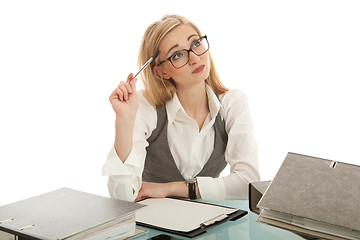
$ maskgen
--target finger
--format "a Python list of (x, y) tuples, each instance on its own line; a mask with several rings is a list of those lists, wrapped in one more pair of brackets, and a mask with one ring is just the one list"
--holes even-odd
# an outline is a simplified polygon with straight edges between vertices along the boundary
[(130, 94), (134, 91), (133, 90), (130, 84), (126, 82), (125, 81), (124, 85), (126, 88), (129, 94)]
[(137, 78), (134, 78), (130, 83), (131, 88), (133, 92), (136, 92), (136, 88)]
[(117, 92), (116, 94), (116, 89), (110, 94), (109, 99), (110, 103), (113, 99), (117, 99), (118, 97)]
[(128, 90), (125, 86), (126, 83), (125, 82), (121, 82), (119, 86), (118, 85), (118, 89), (120, 89), (122, 91), (124, 100), (127, 101), (128, 99)]
[(118, 88), (116, 88), (111, 94), (109, 97), (110, 102), (115, 99), (121, 99), (119, 97)]
[(141, 200), (147, 198), (147, 196), (143, 193), (145, 192), (141, 191), (141, 188), (136, 198), (136, 200)]
[(135, 200), (137, 201), (142, 200), (142, 196), (139, 194), (136, 198)]
[(124, 101), (124, 95), (122, 91), (118, 88), (117, 87), (114, 91), (117, 95), (119, 100), (122, 101)]
[(129, 83), (132, 79), (133, 77), (133, 73), (130, 73), (127, 78), (127, 82)]

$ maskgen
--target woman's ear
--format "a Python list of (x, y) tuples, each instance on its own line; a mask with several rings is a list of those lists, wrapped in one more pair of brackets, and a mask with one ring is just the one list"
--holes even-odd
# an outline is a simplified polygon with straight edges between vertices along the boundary
[(170, 79), (170, 76), (165, 72), (164, 72), (160, 66), (154, 66), (153, 69), (156, 74), (163, 79)]

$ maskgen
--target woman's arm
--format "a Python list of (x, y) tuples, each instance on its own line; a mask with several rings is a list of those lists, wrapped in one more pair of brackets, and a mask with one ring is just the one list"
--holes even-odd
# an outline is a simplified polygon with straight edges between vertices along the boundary
[(118, 117), (117, 115), (115, 122), (115, 140), (114, 144), (115, 150), (118, 156), (123, 163), (124, 163), (130, 153), (132, 148), (133, 136), (133, 132), (135, 119), (131, 116), (127, 117)]
[[(184, 181), (180, 181), (178, 182), (160, 183), (142, 182), (142, 186), (137, 197), (137, 200), (139, 200), (151, 197), (154, 198), (160, 198), (172, 196), (185, 197), (189, 197), (187, 183)], [(197, 198), (201, 198), (198, 186), (196, 184), (196, 194)]]
[(138, 108), (138, 98), (136, 90), (136, 83), (137, 79), (133, 79), (130, 84), (127, 83), (128, 81), (132, 79), (133, 74), (129, 74), (127, 82), (122, 82), (118, 86), (112, 93), (109, 98), (109, 99), (116, 114), (115, 129), (115, 142), (114, 144), (115, 150), (122, 162), (125, 162), (132, 149), (133, 135), (134, 124), (136, 115)]
[(225, 189), (226, 199), (248, 199), (248, 186), (249, 182), (260, 180), (258, 161), (258, 153), (257, 144), (253, 132), (253, 122), (251, 116), (247, 98), (245, 94), (239, 90), (235, 89), (230, 92), (228, 96), (224, 96), (223, 102), (225, 106), (226, 116), (225, 120), (226, 124), (226, 130), (228, 134), (228, 145), (225, 154), (225, 158), (230, 166), (230, 174), (223, 178)]
[[(197, 177), (198, 183), (196, 189), (198, 199), (199, 197), (207, 200), (220, 201), (227, 199), (244, 199), (248, 197), (248, 183), (254, 181), (258, 181), (260, 178), (258, 169), (257, 146), (252, 132), (253, 126), (249, 110), (246, 96), (239, 90), (232, 90), (220, 98), (224, 109), (224, 117), (226, 124), (226, 131), (228, 135), (228, 145), (225, 154), (225, 158), (230, 166), (230, 174), (222, 178), (202, 177)], [(188, 188), (186, 182), (154, 183), (142, 182), (142, 186), (139, 192), (137, 199), (141, 199), (149, 197), (155, 197), (159, 198), (163, 197), (172, 196), (188, 197)]]
[[(109, 97), (109, 100), (116, 114), (115, 127), (115, 135), (114, 148), (110, 151), (107, 162), (103, 168), (103, 175), (109, 175), (108, 186), (111, 197), (132, 201), (135, 191), (135, 184), (131, 182), (135, 179), (131, 176), (136, 174), (136, 169), (127, 168), (124, 164), (132, 150), (133, 137), (133, 133), (136, 115), (138, 110), (138, 98), (136, 90), (136, 85), (137, 79), (132, 79), (133, 74), (129, 74), (126, 82), (122, 81)], [(120, 160), (122, 164), (117, 161)]]
[[(134, 201), (142, 185), (142, 174), (146, 153), (146, 148), (148, 145), (147, 139), (156, 127), (157, 117), (156, 110), (144, 97), (140, 90), (137, 94), (139, 104), (138, 111), (134, 120), (130, 118), (132, 122), (127, 122), (117, 114), (115, 143), (110, 150), (106, 161), (103, 167), (102, 174), (109, 177), (108, 182), (108, 189), (111, 197), (114, 198), (129, 201)], [(117, 120), (123, 120), (123, 122), (119, 121)]]
[(228, 141), (225, 153), (225, 159), (230, 166), (230, 174), (224, 177), (219, 178), (203, 177), (197, 177), (198, 185), (203, 199), (215, 201), (221, 201), (227, 199), (244, 199), (248, 198), (248, 186), (249, 182), (260, 180), (257, 155), (257, 145), (253, 133), (253, 125), (246, 96), (239, 90), (231, 90), (220, 97), (220, 101), (223, 107), (224, 113), (225, 126), (228, 137)]

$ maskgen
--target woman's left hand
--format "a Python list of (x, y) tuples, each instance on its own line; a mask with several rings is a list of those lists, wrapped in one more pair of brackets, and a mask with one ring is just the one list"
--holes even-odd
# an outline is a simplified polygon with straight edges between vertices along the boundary
[(137, 200), (141, 200), (147, 198), (163, 198), (168, 196), (168, 183), (155, 183), (142, 181), (142, 186), (136, 199)]

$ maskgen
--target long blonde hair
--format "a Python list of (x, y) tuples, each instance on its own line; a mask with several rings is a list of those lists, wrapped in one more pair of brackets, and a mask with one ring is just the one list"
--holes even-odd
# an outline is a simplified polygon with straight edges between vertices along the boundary
[[(178, 26), (184, 24), (193, 27), (199, 36), (203, 36), (195, 24), (184, 17), (177, 15), (165, 15), (162, 19), (151, 24), (147, 29), (142, 40), (138, 58), (138, 64), (140, 68), (159, 48), (161, 40), (172, 30)], [(175, 83), (172, 79), (163, 79), (154, 72), (153, 67), (157, 65), (160, 61), (158, 56), (148, 68), (144, 69), (140, 75), (144, 86), (144, 96), (152, 105), (157, 106), (163, 105), (164, 103), (172, 98), (176, 90)], [(217, 73), (210, 53), (209, 52), (210, 66), (210, 70), (209, 77), (204, 81), (211, 87), (215, 94), (219, 95), (229, 91), (222, 83)]]

